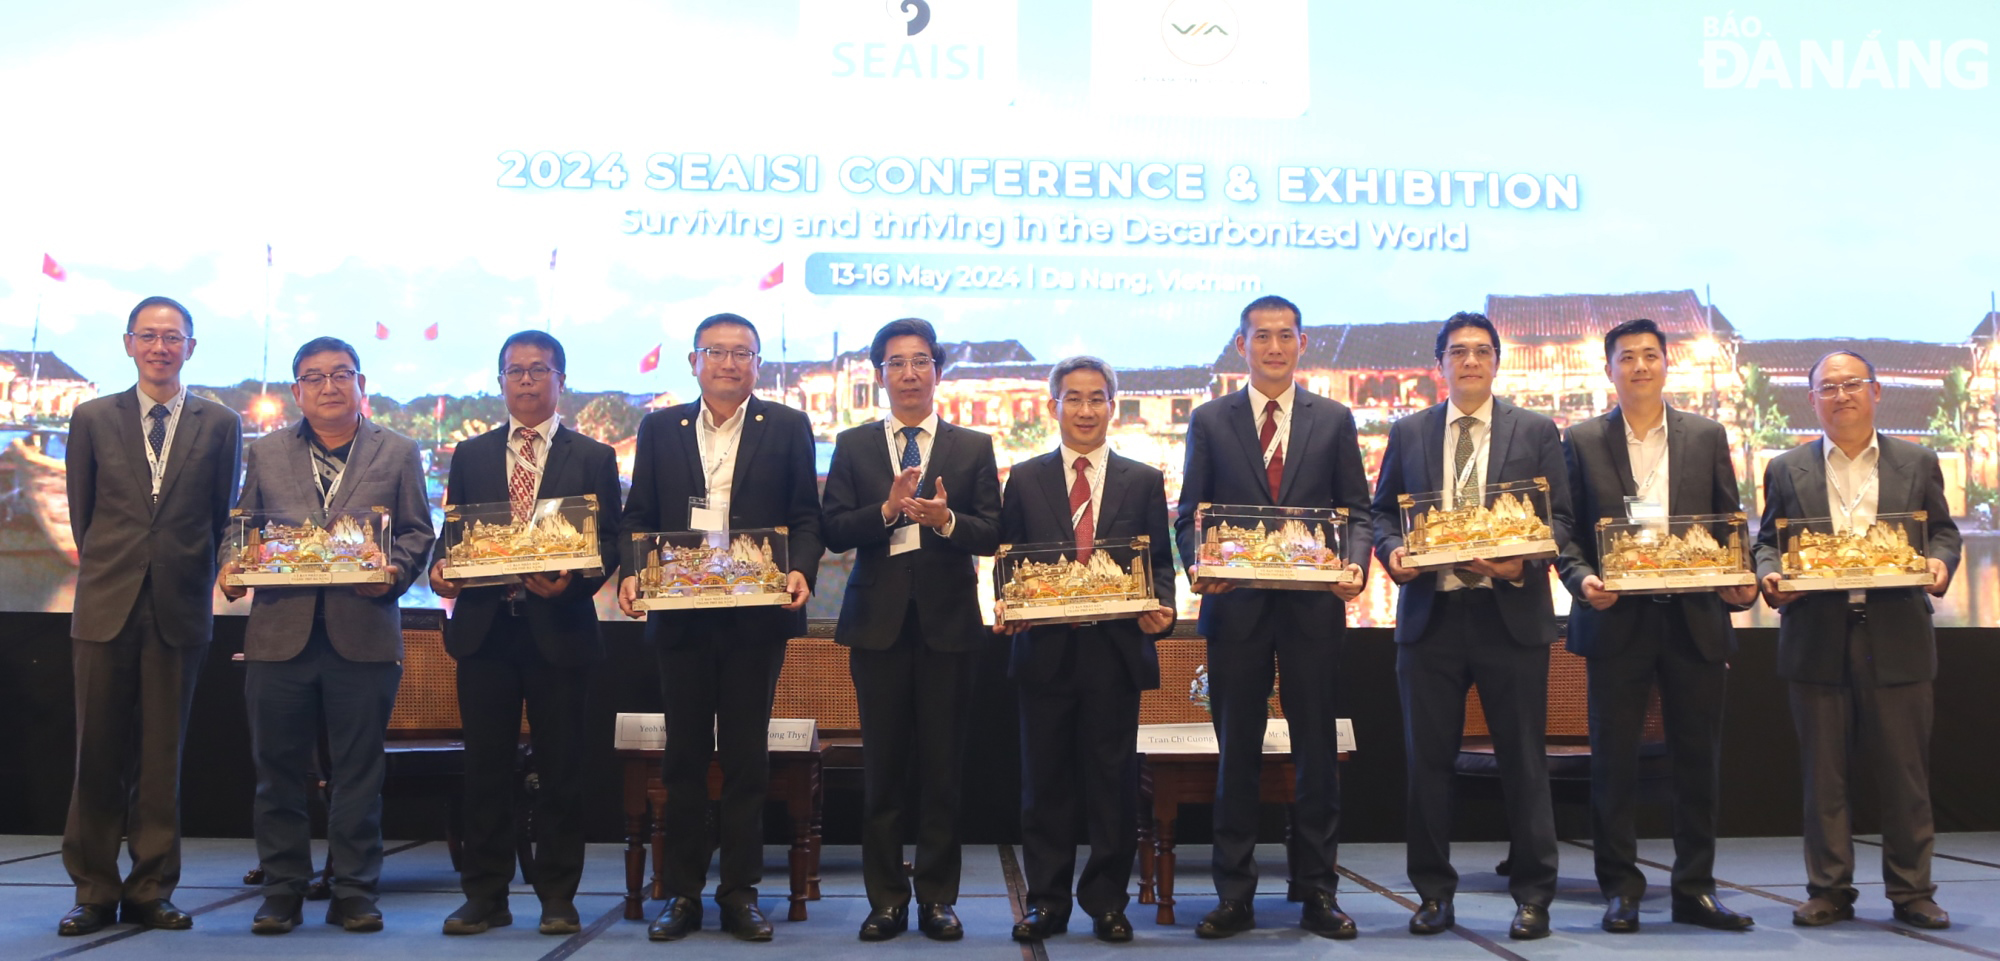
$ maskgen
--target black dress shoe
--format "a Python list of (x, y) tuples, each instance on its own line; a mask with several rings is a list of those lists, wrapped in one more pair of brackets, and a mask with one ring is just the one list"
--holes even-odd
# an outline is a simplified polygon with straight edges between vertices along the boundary
[(539, 933), (546, 935), (570, 935), (581, 932), (580, 917), (572, 901), (566, 900), (551, 900), (543, 902), (538, 928)]
[(1534, 940), (1546, 937), (1550, 934), (1550, 922), (1547, 907), (1524, 904), (1517, 905), (1517, 910), (1509, 929), (1509, 937), (1514, 940)]
[(1098, 940), (1110, 943), (1125, 943), (1133, 940), (1133, 928), (1130, 921), (1122, 911), (1114, 911), (1093, 917), (1093, 933)]
[(1222, 899), (1216, 908), (1207, 913), (1196, 928), (1197, 938), (1214, 939), (1226, 938), (1242, 932), (1252, 930), (1255, 926), (1253, 909), (1250, 902)]
[(1915, 927), (1933, 930), (1949, 929), (1951, 922), (1948, 914), (1932, 900), (1927, 898), (1894, 906), (1893, 914), (1896, 920)]
[(141, 902), (128, 902), (123, 905), (122, 918), (125, 923), (135, 924), (144, 928), (168, 930), (188, 930), (194, 925), (192, 916), (179, 909), (168, 899), (162, 898)]
[(513, 919), (506, 901), (491, 902), (468, 900), (445, 919), (442, 930), (444, 935), (460, 936), (481, 934), (493, 927), (510, 926)]
[(682, 897), (670, 897), (660, 913), (649, 926), (647, 932), (649, 940), (662, 942), (679, 940), (698, 930), (702, 922), (703, 911), (700, 903), (692, 898)]
[(266, 897), (254, 916), (251, 928), (253, 934), (264, 935), (285, 934), (293, 930), (301, 922), (303, 898), (298, 895), (274, 895)]
[(937, 941), (956, 941), (962, 938), (964, 933), (963, 927), (951, 904), (920, 904), (918, 914), (918, 928), (926, 936)]
[(1337, 940), (1351, 940), (1359, 933), (1353, 920), (1340, 909), (1333, 893), (1321, 890), (1314, 890), (1307, 893), (1303, 905), (1300, 924), (1301, 928), (1321, 936)]
[(1613, 933), (1636, 933), (1640, 927), (1640, 898), (1620, 896), (1609, 900), (1601, 922), (1602, 930)]
[(1419, 907), (1412, 915), (1408, 923), (1409, 932), (1416, 935), (1432, 935), (1441, 933), (1455, 926), (1455, 911), (1452, 903), (1426, 900)]
[(1687, 923), (1718, 930), (1746, 930), (1756, 923), (1752, 917), (1731, 910), (1719, 902), (1713, 894), (1706, 894), (1693, 898), (1675, 898), (1672, 903), (1672, 921), (1679, 923)]
[(367, 933), (378, 932), (383, 929), (383, 917), (375, 902), (364, 896), (338, 897), (330, 901), (325, 920), (328, 925), (337, 924), (347, 931), (354, 933)]
[(59, 921), (58, 934), (62, 936), (81, 936), (95, 933), (115, 921), (118, 907), (114, 904), (77, 904)]
[(723, 931), (731, 934), (740, 940), (751, 942), (764, 942), (772, 940), (775, 929), (762, 913), (758, 905), (754, 901), (738, 905), (722, 905), (720, 923)]
[(1051, 909), (1038, 905), (1030, 908), (1021, 920), (1015, 923), (1012, 929), (1012, 939), (1018, 942), (1031, 942), (1043, 940), (1054, 935), (1066, 933), (1068, 928), (1068, 913), (1059, 914)]
[(890, 906), (874, 908), (864, 920), (859, 930), (859, 940), (871, 942), (886, 941), (908, 930), (907, 903)]

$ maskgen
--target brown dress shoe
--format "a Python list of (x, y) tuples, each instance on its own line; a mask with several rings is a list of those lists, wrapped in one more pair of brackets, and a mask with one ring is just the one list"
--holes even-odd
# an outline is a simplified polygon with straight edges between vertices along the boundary
[(1894, 906), (1894, 916), (1897, 920), (1915, 927), (1933, 930), (1942, 930), (1950, 927), (1950, 916), (1932, 900), (1927, 898)]
[(1823, 897), (1813, 897), (1793, 911), (1792, 919), (1795, 926), (1813, 927), (1822, 926), (1854, 918), (1854, 910), (1851, 902), (1839, 902)]

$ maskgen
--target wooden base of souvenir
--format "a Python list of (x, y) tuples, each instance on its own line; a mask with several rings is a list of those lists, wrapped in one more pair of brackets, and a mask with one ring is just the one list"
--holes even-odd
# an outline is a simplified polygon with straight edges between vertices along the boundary
[(1525, 560), (1553, 558), (1560, 552), (1552, 538), (1456, 548), (1439, 548), (1417, 553), (1406, 553), (1403, 563), (1409, 567), (1422, 570), (1449, 567), (1475, 560), (1505, 560), (1517, 558)]

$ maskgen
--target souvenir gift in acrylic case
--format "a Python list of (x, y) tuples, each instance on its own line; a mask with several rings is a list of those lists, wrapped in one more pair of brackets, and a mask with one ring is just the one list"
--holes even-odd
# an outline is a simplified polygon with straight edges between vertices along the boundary
[(1879, 514), (1871, 525), (1858, 529), (1840, 529), (1831, 518), (1779, 519), (1774, 522), (1781, 550), (1779, 591), (1847, 590), (1931, 585), (1934, 579), (1922, 550), (1927, 543), (1927, 512)]
[(1203, 504), (1199, 505), (1198, 518), (1201, 535), (1194, 584), (1226, 583), (1244, 587), (1288, 589), (1319, 589), (1331, 584), (1355, 583), (1360, 577), (1347, 569), (1343, 540), (1348, 511), (1343, 508), (1308, 508), (1259, 505)]
[(633, 534), (633, 568), (638, 579), (638, 596), (633, 607), (641, 611), (781, 605), (793, 600), (785, 585), (790, 568), (788, 556), (788, 528), (782, 527), (718, 532), (693, 531)]
[(1600, 519), (1598, 525), (1600, 572), (1606, 590), (1638, 593), (1706, 590), (1719, 587), (1748, 586), (1757, 583), (1751, 565), (1745, 513), (1687, 515), (1633, 520)]
[(601, 574), (603, 565), (598, 538), (598, 506), (595, 494), (538, 500), (527, 520), (515, 522), (511, 505), (505, 502), (446, 507), (439, 551), (446, 561), (442, 573), (447, 580), (489, 583), (515, 582), (520, 574), (577, 571), (587, 575)]
[(323, 519), (232, 509), (226, 539), (239, 571), (226, 576), (229, 586), (292, 586), (385, 583), (390, 580), (388, 548), (391, 539), (388, 508), (374, 508), (330, 512)]
[(1473, 560), (1530, 559), (1554, 557), (1558, 552), (1549, 523), (1549, 485), (1545, 477), (1505, 482), (1483, 486), (1478, 502), (1446, 509), (1444, 492), (1399, 496), (1405, 539), (1405, 565), (1417, 568), (1446, 567)]
[(1080, 559), (1076, 543), (1001, 544), (994, 559), (999, 576), (1000, 620), (1004, 623), (1049, 624), (1134, 618), (1157, 607), (1150, 564), (1150, 536), (1094, 541), (1088, 553)]

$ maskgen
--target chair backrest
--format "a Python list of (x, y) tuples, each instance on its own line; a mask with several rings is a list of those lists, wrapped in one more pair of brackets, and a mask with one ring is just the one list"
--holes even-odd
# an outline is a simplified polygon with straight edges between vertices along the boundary
[[(1547, 692), (1547, 741), (1558, 744), (1589, 744), (1587, 661), (1557, 644), (1551, 650)], [(1490, 737), (1476, 685), (1466, 696), (1464, 735), (1468, 737)], [(1664, 728), (1657, 686), (1650, 692), (1642, 741), (1651, 743), (1664, 741)]]
[(779, 718), (816, 718), (821, 736), (855, 736), (859, 734), (858, 706), (848, 664), (848, 650), (827, 637), (799, 637), (789, 641), (773, 704), (772, 716)]
[[(1141, 692), (1140, 724), (1191, 723), (1210, 721), (1209, 712), (1205, 707), (1189, 700), (1190, 688), (1199, 667), (1206, 664), (1206, 642), (1199, 638), (1163, 638), (1156, 643), (1161, 675), (1160, 689)], [(1277, 686), (1276, 671), (1274, 666), (1274, 695), (1270, 703), (1269, 717), (1283, 717), (1275, 694)]]
[(404, 652), (403, 674), (388, 727), (390, 739), (419, 739), (457, 736), (462, 731), (456, 686), (455, 660), (444, 650), (443, 611), (434, 609), (405, 609), (401, 611)]

